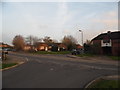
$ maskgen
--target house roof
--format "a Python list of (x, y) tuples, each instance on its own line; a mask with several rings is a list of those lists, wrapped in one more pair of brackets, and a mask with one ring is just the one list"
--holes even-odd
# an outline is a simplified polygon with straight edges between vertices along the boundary
[(0, 47), (13, 47), (11, 45), (5, 44), (2, 42), (0, 42)]
[(67, 48), (67, 46), (65, 44), (59, 43), (58, 46), (61, 47)]
[(108, 36), (111, 40), (120, 39), (120, 31), (112, 32), (108, 31), (108, 33), (103, 33), (92, 39), (92, 41), (95, 40), (100, 40), (104, 39), (104, 37)]
[(47, 43), (42, 42), (38, 42), (35, 44), (39, 45), (42, 44), (46, 44), (47, 46)]
[(78, 47), (76, 48), (82, 48), (84, 47), (79, 44), (75, 45)]
[(24, 46), (31, 46), (33, 45), (27, 44)]
[(0, 42), (0, 46), (1, 45), (4, 43)]

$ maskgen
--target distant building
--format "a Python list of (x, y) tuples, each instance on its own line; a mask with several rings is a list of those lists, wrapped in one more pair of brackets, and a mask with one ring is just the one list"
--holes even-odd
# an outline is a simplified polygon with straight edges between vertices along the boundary
[(27, 51), (33, 50), (40, 51), (62, 51), (67, 50), (67, 46), (61, 43), (54, 43), (48, 44), (43, 42), (39, 42), (37, 43), (35, 44), (37, 45), (30, 45), (28, 44), (24, 46), (24, 50)]
[(13, 48), (13, 46), (0, 42), (0, 49), (9, 48)]
[(32, 49), (32, 45), (27, 44), (27, 45), (24, 46), (24, 50), (27, 51), (31, 50)]
[(67, 46), (62, 43), (58, 43), (58, 51), (63, 51), (67, 50)]
[(79, 49), (81, 49), (82, 51), (83, 48), (84, 47), (79, 44), (76, 44), (76, 48)]
[(37, 43), (36, 45), (37, 51), (48, 51), (49, 47), (50, 48), (48, 44), (41, 42), (42, 43)]
[(112, 32), (108, 31), (107, 33), (103, 33), (99, 35), (91, 40), (92, 50), (97, 54), (112, 55), (120, 55), (120, 31)]
[(61, 43), (53, 43), (49, 44), (45, 43), (41, 42), (43, 43), (37, 43), (37, 45), (36, 46), (38, 51), (62, 51), (67, 49), (66, 45), (65, 45)]

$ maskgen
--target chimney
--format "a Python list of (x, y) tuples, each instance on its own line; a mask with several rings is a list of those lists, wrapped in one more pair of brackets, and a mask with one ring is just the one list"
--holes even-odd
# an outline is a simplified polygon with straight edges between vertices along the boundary
[(112, 32), (110, 31), (106, 32), (109, 34)]

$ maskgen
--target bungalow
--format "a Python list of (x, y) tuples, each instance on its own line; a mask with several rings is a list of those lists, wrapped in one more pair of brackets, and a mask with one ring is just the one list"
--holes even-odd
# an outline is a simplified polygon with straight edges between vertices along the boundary
[(95, 53), (99, 54), (110, 55), (120, 55), (120, 48), (119, 50), (120, 46), (120, 31), (112, 32), (108, 31), (107, 33), (103, 33), (99, 35), (91, 40), (92, 49)]
[(50, 47), (49, 46), (48, 44), (41, 42), (40, 43), (36, 43), (37, 52), (38, 51), (48, 51)]
[(49, 44), (42, 42), (37, 42), (39, 43), (35, 43), (37, 44), (33, 46), (34, 45), (30, 45), (28, 44), (24, 46), (24, 50), (27, 51), (33, 50), (40, 51), (63, 51), (67, 50), (67, 46), (61, 43), (53, 43)]
[(76, 48), (82, 50), (83, 48), (84, 47), (79, 44), (76, 44)]
[(1, 42), (0, 43), (0, 49), (9, 48), (13, 48), (11, 45), (5, 44)]
[(58, 51), (63, 51), (67, 50), (67, 46), (62, 43), (58, 43)]
[[(53, 43), (49, 44), (41, 42), (37, 43), (36, 43), (35, 47), (37, 50), (38, 51), (62, 51), (67, 49), (67, 48), (64, 44), (60, 43)], [(28, 47), (26, 47), (30, 49), (32, 48)]]
[(31, 50), (32, 49), (32, 45), (27, 44), (27, 45), (24, 46), (24, 50), (27, 51)]

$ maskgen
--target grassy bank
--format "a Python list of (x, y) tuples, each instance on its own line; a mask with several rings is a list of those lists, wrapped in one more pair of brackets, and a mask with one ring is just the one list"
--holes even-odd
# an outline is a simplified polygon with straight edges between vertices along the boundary
[(105, 80), (101, 79), (101, 80), (95, 82), (91, 84), (88, 88), (118, 88), (120, 85), (120, 80)]
[(35, 54), (70, 54), (72, 52), (68, 51), (61, 51), (57, 52), (49, 51), (51, 52), (45, 51), (39, 51), (34, 53)]
[(0, 69), (2, 69), (13, 66), (17, 64), (18, 63), (12, 63), (6, 64), (2, 63), (2, 67), (1, 65)]

